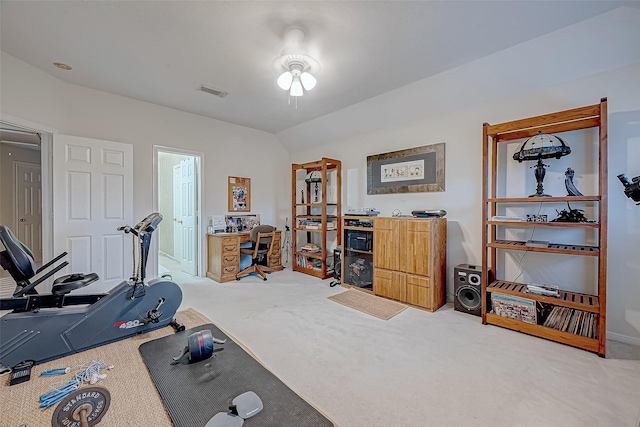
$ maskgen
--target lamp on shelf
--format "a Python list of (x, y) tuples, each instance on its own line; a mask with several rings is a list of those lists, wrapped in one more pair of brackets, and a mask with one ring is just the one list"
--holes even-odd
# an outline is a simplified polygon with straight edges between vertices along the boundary
[(285, 70), (277, 79), (277, 83), (280, 88), (289, 92), (290, 97), (298, 97), (303, 96), (305, 92), (314, 88), (317, 82), (312, 72), (319, 70), (319, 62), (312, 57), (301, 47), (301, 43), (304, 38), (304, 32), (298, 28), (293, 28), (288, 31), (286, 36), (288, 47), (283, 50), (279, 62)]
[(545, 167), (549, 166), (543, 163), (542, 159), (556, 158), (558, 159), (571, 153), (570, 147), (560, 138), (554, 135), (549, 135), (539, 131), (536, 135), (526, 140), (517, 152), (513, 154), (513, 159), (519, 162), (526, 160), (537, 160), (537, 164), (533, 166), (534, 170), (534, 174), (537, 182), (537, 188), (536, 193), (528, 197), (552, 197), (543, 192), (543, 182), (545, 175)]
[(322, 182), (322, 175), (321, 171), (317, 170), (308, 173), (305, 179), (306, 184), (307, 183), (315, 183), (314, 190), (314, 199), (313, 203), (318, 203), (319, 201), (319, 183)]

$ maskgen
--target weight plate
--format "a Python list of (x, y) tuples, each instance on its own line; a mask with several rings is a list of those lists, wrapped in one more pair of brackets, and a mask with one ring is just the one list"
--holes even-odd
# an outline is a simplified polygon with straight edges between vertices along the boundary
[(87, 410), (87, 420), (89, 427), (98, 424), (108, 409), (110, 404), (110, 395), (108, 391), (101, 387), (79, 388), (69, 395), (59, 403), (54, 412), (51, 423), (52, 427), (80, 427), (81, 423), (79, 413), (83, 408)]

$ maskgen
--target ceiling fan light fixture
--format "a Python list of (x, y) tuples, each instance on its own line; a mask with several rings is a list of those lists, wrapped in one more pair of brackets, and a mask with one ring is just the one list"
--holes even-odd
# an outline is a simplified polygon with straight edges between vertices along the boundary
[(308, 72), (303, 72), (300, 77), (301, 82), (305, 90), (309, 90), (313, 89), (316, 85), (317, 81), (313, 75), (312, 75)]
[(285, 90), (289, 90), (292, 84), (293, 80), (293, 74), (289, 71), (285, 71), (278, 77), (277, 82), (278, 86), (282, 89)]
[(291, 85), (290, 91), (290, 95), (296, 97), (305, 95), (304, 94), (303, 87), (299, 77), (295, 76)]
[(311, 73), (319, 70), (319, 62), (307, 54), (300, 46), (304, 36), (304, 32), (298, 28), (294, 28), (288, 31), (287, 38), (289, 41), (289, 46), (283, 50), (279, 61), (285, 70), (277, 79), (277, 83), (280, 88), (289, 92), (290, 97), (296, 97), (303, 96), (305, 91), (311, 90), (316, 86), (317, 80)]

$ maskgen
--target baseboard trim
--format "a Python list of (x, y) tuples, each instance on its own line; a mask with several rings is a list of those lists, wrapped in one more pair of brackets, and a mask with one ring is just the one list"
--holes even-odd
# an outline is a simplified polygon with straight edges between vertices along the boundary
[(607, 332), (607, 338), (612, 340), (615, 341), (633, 345), (640, 346), (640, 338), (633, 337), (621, 334), (609, 332)]

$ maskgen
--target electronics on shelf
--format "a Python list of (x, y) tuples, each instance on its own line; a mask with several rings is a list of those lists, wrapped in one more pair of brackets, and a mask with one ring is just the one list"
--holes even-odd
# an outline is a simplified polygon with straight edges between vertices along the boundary
[(344, 220), (344, 224), (345, 226), (354, 227), (361, 227), (372, 228), (373, 226), (373, 220), (360, 220), (350, 219), (346, 219)]
[(412, 213), (413, 217), (418, 218), (427, 218), (436, 217), (438, 218), (443, 217), (447, 214), (445, 210), (413, 210)]
[(380, 214), (380, 212), (376, 210), (374, 209), (376, 208), (361, 208), (359, 209), (351, 209), (344, 213), (344, 215), (357, 216), (376, 216)]
[(496, 215), (491, 218), (492, 221), (496, 221), (515, 222), (523, 222), (525, 218), (521, 217), (511, 216), (506, 216)]

